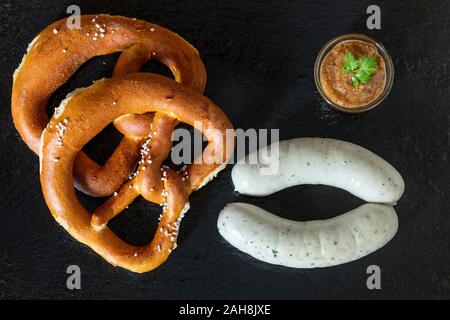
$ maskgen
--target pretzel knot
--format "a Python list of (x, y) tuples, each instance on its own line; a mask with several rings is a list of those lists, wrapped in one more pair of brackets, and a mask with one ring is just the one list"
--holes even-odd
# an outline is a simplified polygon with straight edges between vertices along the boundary
[[(73, 75), (82, 64), (94, 56), (108, 54), (119, 51), (123, 51), (117, 62), (113, 75), (115, 77), (126, 73), (139, 71), (145, 62), (152, 59), (157, 60), (169, 67), (177, 81), (203, 94), (206, 82), (206, 71), (196, 49), (178, 35), (160, 26), (143, 21), (119, 16), (99, 15), (81, 16), (80, 29), (68, 29), (65, 18), (55, 22), (43, 30), (30, 44), (27, 53), (14, 74), (11, 106), (14, 123), (24, 141), (37, 154), (39, 150), (39, 141), (43, 130), (48, 122), (45, 107), (50, 96)], [(139, 156), (138, 151), (149, 133), (153, 115), (149, 114), (136, 115), (126, 113), (114, 121), (114, 125), (124, 136), (112, 155), (104, 165), (97, 164), (83, 152), (79, 153), (74, 165), (75, 185), (84, 193), (94, 196), (106, 196), (111, 194), (123, 184), (134, 167)], [(165, 120), (169, 126), (170, 117)]]
[[(172, 80), (162, 76), (146, 73), (130, 73), (122, 76), (99, 80), (89, 87), (76, 92), (65, 103), (63, 107), (50, 121), (42, 135), (40, 160), (41, 182), (45, 199), (55, 219), (75, 238), (90, 247), (109, 262), (135, 272), (144, 272), (152, 270), (164, 262), (175, 247), (181, 219), (189, 207), (188, 198), (191, 193), (201, 187), (215, 176), (224, 166), (234, 150), (234, 137), (232, 125), (222, 110), (201, 94)], [(136, 173), (112, 196), (92, 213), (87, 212), (77, 199), (73, 185), (73, 166), (82, 147), (105, 127), (119, 117), (129, 114), (145, 114), (150, 112), (155, 113), (151, 134), (144, 143), (141, 149), (141, 158)], [(140, 194), (148, 201), (163, 205), (163, 212), (155, 235), (150, 244), (143, 246), (133, 246), (118, 238), (107, 226), (108, 221), (122, 211)], [(170, 151), (172, 131), (176, 121), (184, 122), (200, 130), (209, 142), (199, 159), (179, 172), (160, 166)]]

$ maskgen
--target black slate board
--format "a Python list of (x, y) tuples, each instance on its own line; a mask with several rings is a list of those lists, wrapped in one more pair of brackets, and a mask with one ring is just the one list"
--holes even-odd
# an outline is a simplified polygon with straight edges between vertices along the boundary
[[(450, 298), (450, 217), (449, 184), (450, 117), (449, 102), (450, 16), (449, 1), (377, 1), (382, 11), (382, 30), (370, 31), (365, 27), (367, 1), (185, 1), (16, 1), (2, 0), (0, 4), (0, 120), (2, 131), (0, 139), (0, 298), (271, 298)], [(191, 210), (183, 222), (178, 248), (164, 265), (152, 272), (140, 275), (113, 267), (71, 238), (52, 218), (42, 197), (38, 176), (38, 159), (25, 145), (14, 128), (10, 113), (10, 98), (12, 75), (29, 43), (40, 30), (55, 20), (65, 17), (66, 6), (79, 4), (83, 13), (108, 13), (136, 17), (165, 26), (178, 33), (198, 48), (208, 71), (207, 95), (226, 112), (236, 128), (281, 128), (281, 139), (305, 136), (333, 137), (357, 143), (377, 153), (397, 168), (405, 178), (406, 190), (396, 209), (401, 223), (397, 235), (386, 247), (358, 261), (327, 269), (298, 270), (264, 264), (243, 255), (222, 240), (216, 229), (217, 214), (227, 203), (237, 201), (255, 203), (282, 216), (299, 220), (331, 217), (357, 206), (362, 202), (343, 191), (321, 186), (298, 186), (266, 198), (247, 198), (234, 194), (229, 167), (217, 179), (191, 196)], [(322, 45), (334, 36), (350, 32), (365, 33), (382, 42), (390, 52), (395, 64), (395, 82), (389, 97), (374, 110), (358, 115), (345, 115), (332, 110), (320, 99), (313, 81), (314, 60)], [(155, 227), (159, 208), (138, 200), (129, 210), (113, 223), (117, 232), (129, 241), (148, 242)], [(94, 59), (81, 68), (69, 83), (56, 93), (50, 104), (50, 110), (70, 91), (111, 73), (117, 55)], [(80, 265), (82, 274), (82, 289), (71, 291), (66, 288), (66, 267), (72, 264)], [(382, 273), (382, 290), (366, 289), (366, 267), (372, 264), (380, 265)], [(107, 148), (109, 135), (117, 136), (111, 128), (87, 149), (93, 155), (101, 158)], [(84, 203), (93, 208), (99, 201), (83, 197)]]

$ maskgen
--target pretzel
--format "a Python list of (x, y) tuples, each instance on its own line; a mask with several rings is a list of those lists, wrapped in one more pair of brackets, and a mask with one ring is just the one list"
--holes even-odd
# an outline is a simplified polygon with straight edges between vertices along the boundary
[[(177, 81), (203, 93), (206, 81), (206, 71), (196, 49), (176, 34), (160, 26), (143, 21), (119, 16), (99, 15), (81, 16), (81, 29), (68, 29), (65, 18), (56, 22), (46, 28), (32, 41), (26, 54), (14, 75), (12, 95), (12, 114), (15, 125), (24, 141), (34, 152), (38, 153), (40, 136), (48, 121), (45, 111), (45, 107), (51, 94), (69, 79), (82, 63), (95, 56), (108, 54), (118, 51), (123, 51), (117, 62), (114, 72), (114, 76), (133, 71), (138, 71), (144, 63), (150, 59), (155, 59), (168, 66)], [(74, 163), (75, 181), (76, 187), (87, 194), (94, 196), (107, 196), (119, 188), (133, 170), (138, 158), (138, 151), (149, 131), (153, 115), (125, 115), (113, 122), (124, 136), (119, 145), (104, 165), (99, 165), (82, 151)]]
[[(156, 74), (138, 73), (130, 73), (121, 76), (97, 81), (91, 86), (74, 93), (60, 111), (53, 116), (42, 135), (40, 158), (40, 178), (45, 200), (54, 218), (77, 240), (87, 245), (109, 262), (135, 272), (144, 272), (152, 270), (164, 262), (175, 247), (181, 219), (189, 207), (188, 198), (191, 193), (200, 188), (224, 168), (234, 149), (234, 136), (231, 123), (222, 110), (201, 94), (170, 79)], [(138, 170), (117, 192), (91, 214), (79, 202), (74, 191), (72, 169), (77, 155), (85, 144), (115, 119), (127, 114), (143, 114), (155, 111), (155, 118), (152, 125), (152, 133), (142, 146)], [(116, 236), (107, 226), (108, 221), (122, 211), (140, 194), (148, 201), (163, 205), (163, 212), (155, 235), (151, 243), (143, 246), (135, 246), (128, 244)], [(173, 126), (167, 126), (167, 119), (172, 125), (174, 119), (190, 124), (202, 132), (209, 142), (200, 158), (186, 168), (177, 172), (165, 167), (157, 168), (151, 160), (155, 157), (161, 157), (160, 149), (167, 150), (167, 146)]]

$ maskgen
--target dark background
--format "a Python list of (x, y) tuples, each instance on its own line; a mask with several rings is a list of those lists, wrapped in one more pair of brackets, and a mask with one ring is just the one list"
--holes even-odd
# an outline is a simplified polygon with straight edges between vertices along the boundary
[[(143, 298), (158, 299), (187, 298), (239, 298), (262, 299), (333, 298), (450, 298), (450, 265), (449, 135), (449, 98), (450, 16), (449, 1), (376, 1), (382, 12), (382, 30), (372, 31), (366, 29), (366, 8), (374, 1), (174, 1), (0, 1), (0, 156), (0, 298)], [(160, 268), (145, 274), (135, 274), (108, 264), (86, 247), (71, 238), (52, 218), (41, 194), (38, 159), (21, 140), (13, 125), (10, 113), (10, 97), (13, 72), (20, 62), (28, 44), (40, 30), (57, 19), (64, 18), (68, 4), (79, 4), (83, 13), (107, 13), (135, 17), (159, 24), (180, 34), (199, 50), (208, 71), (207, 95), (227, 113), (236, 128), (280, 128), (280, 139), (308, 136), (330, 137), (350, 141), (368, 148), (395, 166), (405, 178), (406, 190), (396, 209), (400, 224), (397, 236), (382, 249), (358, 261), (330, 268), (302, 270), (269, 265), (249, 258), (226, 243), (217, 232), (216, 222), (219, 211), (229, 202), (244, 201), (257, 204), (281, 216), (299, 220), (328, 218), (354, 208), (363, 202), (344, 191), (322, 186), (297, 186), (265, 198), (248, 198), (234, 194), (230, 176), (231, 166), (205, 187), (191, 196), (191, 208), (182, 224), (178, 248)], [(329, 108), (318, 95), (313, 78), (314, 61), (321, 47), (334, 36), (352, 32), (366, 33), (383, 43), (391, 54), (395, 65), (395, 80), (391, 93), (383, 103), (372, 111), (357, 115), (342, 114)], [(160, 208), (142, 201), (137, 201), (110, 225), (125, 239), (133, 243), (146, 243), (152, 238)], [(49, 102), (49, 113), (70, 90), (90, 84), (92, 80), (110, 75), (117, 55), (89, 60)], [(116, 143), (119, 135), (110, 127), (85, 149), (99, 161), (111, 151), (110, 136)], [(72, 264), (80, 265), (82, 275), (82, 290), (69, 291), (66, 287), (66, 267)], [(366, 268), (372, 264), (380, 265), (382, 289), (370, 291), (366, 287)], [(88, 207), (93, 208), (101, 201), (81, 197)], [(150, 63), (145, 70), (154, 71), (162, 68)]]

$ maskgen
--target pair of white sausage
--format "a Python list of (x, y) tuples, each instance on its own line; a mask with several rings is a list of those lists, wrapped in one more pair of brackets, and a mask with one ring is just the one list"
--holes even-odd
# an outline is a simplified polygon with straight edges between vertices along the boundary
[[(266, 158), (259, 157), (256, 164), (236, 164), (231, 174), (236, 190), (243, 194), (257, 196), (265, 196), (291, 186), (302, 184), (323, 184), (341, 188), (370, 203), (331, 219), (302, 222), (292, 221), (278, 217), (258, 207), (249, 204), (235, 203), (227, 205), (219, 215), (218, 228), (221, 235), (236, 248), (258, 259), (269, 263), (298, 268), (311, 268), (337, 265), (358, 259), (380, 248), (393, 238), (398, 228), (398, 218), (392, 206), (399, 200), (404, 190), (404, 182), (399, 173), (388, 163), (378, 156), (366, 149), (351, 143), (332, 139), (312, 138), (298, 138), (280, 142), (256, 151), (260, 154), (267, 154), (267, 148), (272, 148), (272, 157)], [(279, 168), (272, 174), (267, 174), (267, 167)], [(250, 154), (248, 159), (255, 155)]]

